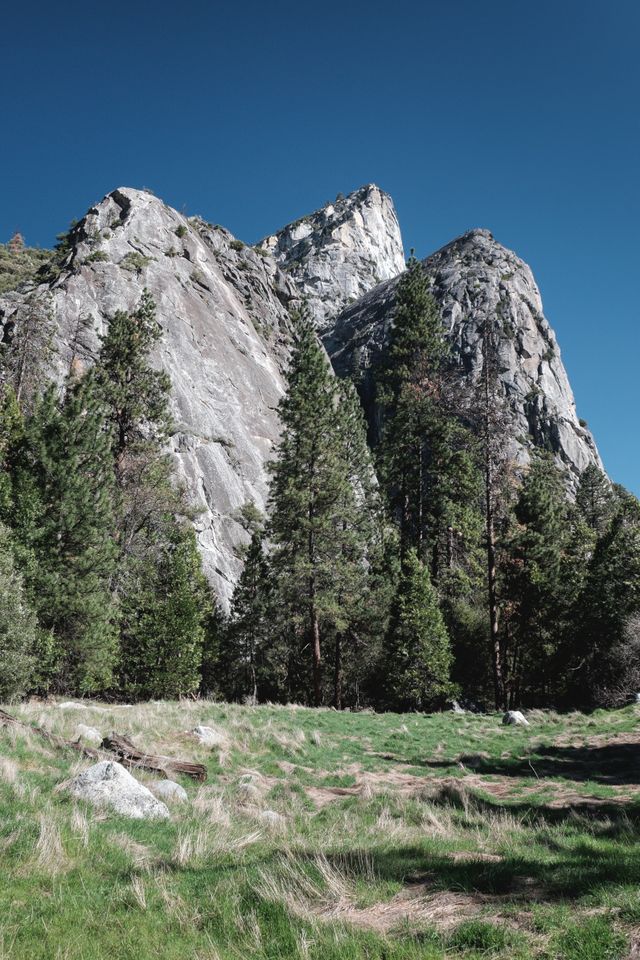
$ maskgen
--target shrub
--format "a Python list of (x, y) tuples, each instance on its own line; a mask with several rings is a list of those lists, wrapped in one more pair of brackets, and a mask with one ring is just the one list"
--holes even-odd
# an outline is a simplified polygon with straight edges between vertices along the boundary
[(84, 259), (84, 264), (90, 264), (96, 262), (107, 262), (110, 260), (109, 256), (106, 251), (100, 250), (96, 250)]
[(245, 245), (243, 241), (237, 239), (231, 240), (230, 247), (235, 251), (239, 251), (243, 250)]
[(131, 272), (141, 273), (144, 268), (150, 263), (152, 262), (152, 258), (143, 255), (136, 251), (132, 251), (126, 255), (120, 262), (120, 267)]
[(184, 238), (188, 232), (185, 225), (182, 224), (177, 227), (175, 231), (175, 235), (180, 238)]

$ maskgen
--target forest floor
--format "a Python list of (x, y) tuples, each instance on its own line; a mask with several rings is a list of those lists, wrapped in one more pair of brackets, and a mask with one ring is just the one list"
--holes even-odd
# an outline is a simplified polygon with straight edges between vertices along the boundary
[[(204, 784), (182, 779), (189, 801), (171, 807), (170, 821), (133, 821), (75, 802), (59, 785), (92, 762), (71, 750), (56, 748), (29, 731), (0, 727), (0, 960), (333, 960), (468, 960), (487, 957), (514, 960), (629, 960), (640, 957), (640, 706), (588, 715), (529, 711), (530, 727), (505, 727), (499, 715), (394, 715), (269, 706), (247, 707), (202, 702), (152, 703), (128, 707), (86, 702), (73, 707), (35, 702), (7, 708), (22, 720), (71, 739), (78, 722), (126, 735), (146, 751), (205, 763), (209, 774)], [(204, 747), (189, 733), (198, 723), (212, 726), (224, 736), (219, 747)], [(144, 784), (158, 778), (138, 770), (134, 773)]]

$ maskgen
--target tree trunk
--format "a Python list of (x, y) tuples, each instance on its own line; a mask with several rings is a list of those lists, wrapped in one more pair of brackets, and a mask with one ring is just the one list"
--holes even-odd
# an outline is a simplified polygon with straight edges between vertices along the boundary
[(489, 363), (488, 332), (485, 328), (483, 339), (483, 368), (484, 408), (483, 415), (484, 423), (485, 523), (487, 566), (487, 585), (490, 634), (490, 648), (493, 667), (495, 704), (496, 710), (505, 709), (505, 689), (503, 673), (503, 660), (499, 633), (497, 589), (496, 552), (494, 506), (494, 475), (492, 455), (491, 416), (491, 406), (492, 402)]
[(334, 705), (337, 710), (342, 710), (342, 637), (340, 633), (337, 633), (335, 643), (334, 679)]
[(310, 610), (311, 616), (311, 640), (313, 663), (313, 674), (314, 700), (315, 706), (320, 706), (322, 701), (321, 664), (321, 647), (319, 622), (315, 604), (314, 586), (311, 586), (311, 595), (312, 597)]

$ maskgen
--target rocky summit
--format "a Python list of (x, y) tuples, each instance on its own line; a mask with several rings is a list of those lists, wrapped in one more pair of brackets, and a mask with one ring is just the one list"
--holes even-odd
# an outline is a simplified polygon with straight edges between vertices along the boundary
[(399, 223), (391, 197), (370, 183), (346, 197), (339, 195), (334, 202), (311, 214), (303, 217), (264, 240), (257, 246), (268, 251), (296, 284), (307, 303), (317, 328), (322, 331), (326, 329), (335, 315), (343, 308), (383, 281), (397, 276), (404, 269), (405, 261)]
[[(527, 463), (532, 445), (551, 449), (566, 468), (571, 485), (590, 463), (602, 468), (595, 442), (584, 421), (578, 419), (574, 398), (562, 361), (556, 337), (544, 315), (540, 294), (528, 265), (496, 241), (488, 230), (475, 228), (423, 260), (423, 266), (432, 281), (432, 291), (441, 309), (451, 344), (453, 360), (467, 381), (476, 382), (482, 370), (482, 328), (487, 321), (491, 324), (498, 352), (498, 375), (512, 424), (509, 436), (505, 438), (511, 457), (519, 464)], [(365, 383), (384, 352), (392, 329), (397, 278), (377, 286), (353, 305), (346, 307), (324, 331), (324, 342), (338, 375), (360, 375)]]
[[(392, 324), (397, 277), (405, 268), (398, 220), (390, 197), (371, 184), (276, 232), (254, 248), (233, 237), (226, 229), (179, 213), (148, 192), (127, 188), (116, 189), (90, 210), (68, 235), (63, 254), (47, 272), (0, 296), (0, 340), (20, 335), (20, 320), (36, 299), (47, 300), (55, 320), (55, 373), (58, 378), (91, 364), (113, 313), (134, 308), (146, 287), (153, 295), (164, 336), (152, 359), (171, 376), (175, 431), (170, 442), (178, 480), (185, 484), (198, 513), (194, 522), (206, 573), (225, 607), (242, 566), (237, 547), (247, 538), (240, 521), (240, 509), (249, 501), (266, 510), (267, 468), (279, 431), (277, 411), (291, 334), (291, 311), (306, 300), (338, 375), (369, 374), (385, 349)], [(482, 367), (480, 330), (488, 318), (499, 339), (500, 381), (513, 418), (508, 441), (517, 460), (526, 462), (532, 443), (552, 448), (573, 479), (590, 463), (601, 464), (592, 436), (578, 415), (554, 334), (543, 314), (540, 296), (529, 267), (484, 230), (471, 231), (424, 260), (449, 333), (454, 355), (467, 379), (476, 380)]]
[(0, 323), (20, 336), (20, 317), (35, 297), (50, 297), (56, 324), (56, 368), (60, 380), (74, 367), (90, 364), (99, 346), (99, 339), (115, 311), (134, 309), (146, 287), (154, 297), (164, 337), (151, 359), (170, 374), (175, 431), (171, 439), (178, 481), (185, 483), (192, 501), (200, 511), (194, 522), (206, 573), (223, 603), (227, 602), (242, 565), (235, 550), (244, 537), (238, 511), (250, 500), (264, 511), (267, 482), (265, 467), (279, 433), (276, 407), (284, 388), (281, 374), (291, 328), (288, 307), (298, 293), (271, 257), (264, 257), (223, 229), (196, 218), (186, 218), (146, 191), (119, 188), (104, 198), (71, 230), (68, 253), (54, 279), (0, 299)]

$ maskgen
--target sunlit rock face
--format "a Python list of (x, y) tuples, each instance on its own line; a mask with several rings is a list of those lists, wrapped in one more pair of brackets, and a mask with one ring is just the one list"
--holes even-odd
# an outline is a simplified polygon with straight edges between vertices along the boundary
[[(578, 419), (573, 396), (554, 332), (543, 314), (541, 298), (530, 268), (515, 254), (496, 242), (489, 231), (478, 229), (466, 233), (423, 261), (423, 267), (432, 281), (432, 291), (440, 306), (452, 348), (453, 358), (467, 382), (477, 381), (482, 369), (481, 331), (487, 319), (492, 326), (499, 346), (499, 380), (511, 417), (511, 428), (504, 441), (512, 458), (522, 465), (529, 460), (532, 444), (552, 450), (566, 469), (571, 486), (589, 463), (603, 467), (591, 433)], [(392, 326), (397, 278), (381, 284), (339, 314), (322, 335), (336, 372), (342, 376), (360, 374), (365, 383), (386, 349)]]
[(50, 294), (56, 323), (56, 374), (61, 380), (72, 366), (91, 365), (111, 316), (119, 309), (134, 309), (146, 287), (154, 295), (163, 336), (152, 357), (154, 365), (167, 371), (172, 381), (171, 406), (176, 428), (169, 444), (175, 459), (177, 479), (185, 484), (192, 502), (202, 510), (194, 521), (206, 573), (223, 602), (227, 602), (242, 566), (236, 548), (246, 537), (238, 521), (238, 510), (250, 499), (264, 511), (267, 491), (266, 463), (270, 459), (279, 429), (276, 407), (283, 392), (282, 372), (288, 351), (290, 324), (288, 308), (298, 295), (291, 281), (281, 272), (274, 260), (235, 240), (229, 232), (197, 218), (187, 218), (148, 192), (120, 187), (88, 211), (71, 233), (71, 248), (58, 278), (45, 285), (0, 298), (0, 324), (19, 337), (21, 312), (30, 296)]
[(268, 251), (296, 284), (307, 302), (317, 328), (322, 332), (329, 325), (332, 317), (382, 281), (394, 277), (404, 269), (405, 261), (399, 224), (391, 198), (374, 184), (369, 184), (346, 197), (342, 197), (266, 238), (257, 246)]

